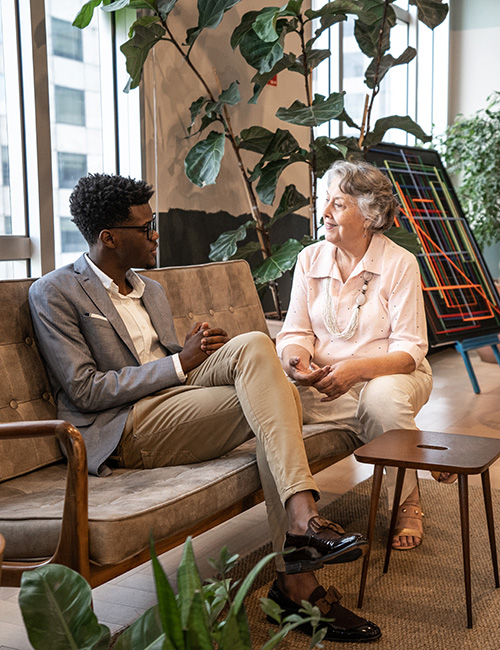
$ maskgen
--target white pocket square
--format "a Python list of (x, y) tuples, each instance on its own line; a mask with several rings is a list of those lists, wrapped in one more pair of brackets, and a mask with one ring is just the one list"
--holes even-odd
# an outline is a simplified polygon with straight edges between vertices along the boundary
[(105, 321), (105, 322), (109, 322), (108, 319), (103, 316), (99, 314), (93, 313), (88, 313), (88, 311), (85, 315), (88, 317), (89, 317)]

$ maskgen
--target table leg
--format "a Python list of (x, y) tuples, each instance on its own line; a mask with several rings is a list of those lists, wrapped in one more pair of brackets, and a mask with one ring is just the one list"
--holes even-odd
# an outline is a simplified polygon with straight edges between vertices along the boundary
[(458, 478), (459, 484), (460, 516), (461, 524), (463, 555), (464, 577), (466, 598), (467, 618), (467, 627), (472, 628), (471, 578), (470, 571), (470, 548), (469, 525), (469, 510), (468, 487), (468, 476), (465, 474), (459, 474)]
[(486, 514), (490, 546), (495, 582), (496, 589), (500, 587), (498, 568), (497, 550), (496, 543), (493, 513), (491, 491), (491, 486), (489, 470), (488, 468), (481, 474), (481, 478), (483, 487), (483, 492)]
[(368, 549), (366, 555), (364, 556), (362, 570), (360, 586), (358, 598), (358, 608), (362, 607), (367, 575), (372, 542), (380, 493), (384, 467), (381, 465), (375, 465), (374, 470), (370, 509), (367, 535), (368, 543)]
[(384, 566), (383, 573), (387, 573), (388, 571), (389, 564), (392, 547), (392, 543), (398, 512), (406, 469), (401, 466), (398, 470), (393, 503), (392, 513), (388, 536)]

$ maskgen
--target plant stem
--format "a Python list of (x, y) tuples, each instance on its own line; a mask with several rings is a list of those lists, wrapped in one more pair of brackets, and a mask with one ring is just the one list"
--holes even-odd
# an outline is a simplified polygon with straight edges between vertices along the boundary
[(387, 13), (390, 0), (384, 0), (384, 8), (383, 15), (380, 27), (377, 49), (376, 66), (375, 65), (374, 82), (371, 98), (366, 115), (366, 127), (364, 131), (362, 130), (360, 135), (359, 146), (361, 150), (365, 135), (370, 129), (370, 121), (374, 100), (379, 91), (379, 85), (378, 80), (381, 56), (382, 56), (382, 47), (384, 31), (387, 18)]
[[(316, 205), (317, 197), (317, 175), (316, 170), (317, 164), (314, 143), (314, 127), (310, 127), (309, 143), (311, 154), (311, 160), (308, 164), (309, 191), (310, 197), (309, 207), (310, 237), (317, 238), (317, 209)], [(310, 73), (307, 57), (305, 39), (305, 25), (301, 14), (298, 18), (300, 23), (299, 34), (302, 53), (306, 99), (308, 107), (312, 107), (312, 96), (310, 80)]]
[[(271, 246), (268, 232), (264, 225), (262, 217), (252, 185), (247, 173), (241, 157), (240, 150), (238, 145), (232, 128), (227, 106), (223, 106), (224, 119), (220, 119), (226, 137), (230, 142), (237, 159), (238, 165), (243, 181), (250, 208), (252, 218), (256, 224), (256, 230), (262, 256), (266, 259), (271, 256)], [(186, 54), (171, 31), (167, 24), (167, 21), (160, 17), (161, 22), (172, 43), (184, 60), (203, 86), (211, 101), (215, 102), (216, 100), (207, 83), (201, 74), (193, 64), (188, 54)], [(272, 294), (273, 302), (278, 316), (281, 320), (282, 313), (277, 282), (271, 282), (269, 286)], [(214, 70), (220, 94), (222, 90), (217, 74)]]

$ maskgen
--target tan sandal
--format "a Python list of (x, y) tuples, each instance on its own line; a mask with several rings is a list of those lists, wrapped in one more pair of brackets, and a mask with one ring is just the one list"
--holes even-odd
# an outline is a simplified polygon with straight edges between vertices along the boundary
[(395, 545), (393, 540), (392, 548), (396, 550), (408, 550), (416, 548), (420, 546), (423, 538), (423, 528), (422, 519), (424, 515), (419, 504), (403, 503), (399, 507), (396, 527), (393, 534), (394, 538), (407, 537), (417, 537), (421, 542), (412, 546), (405, 546)]
[(432, 476), (437, 482), (445, 484), (451, 484), (457, 481), (458, 477), (458, 474), (450, 473), (446, 472), (432, 471), (431, 474)]

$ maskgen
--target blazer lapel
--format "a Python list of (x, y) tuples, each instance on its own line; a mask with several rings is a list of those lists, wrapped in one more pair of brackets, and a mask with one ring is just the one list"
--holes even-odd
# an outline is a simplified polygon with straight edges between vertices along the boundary
[(128, 331), (119, 315), (102, 283), (87, 263), (83, 255), (75, 262), (74, 267), (78, 281), (82, 288), (98, 309), (108, 320), (118, 335), (129, 349), (140, 366), (141, 362)]

